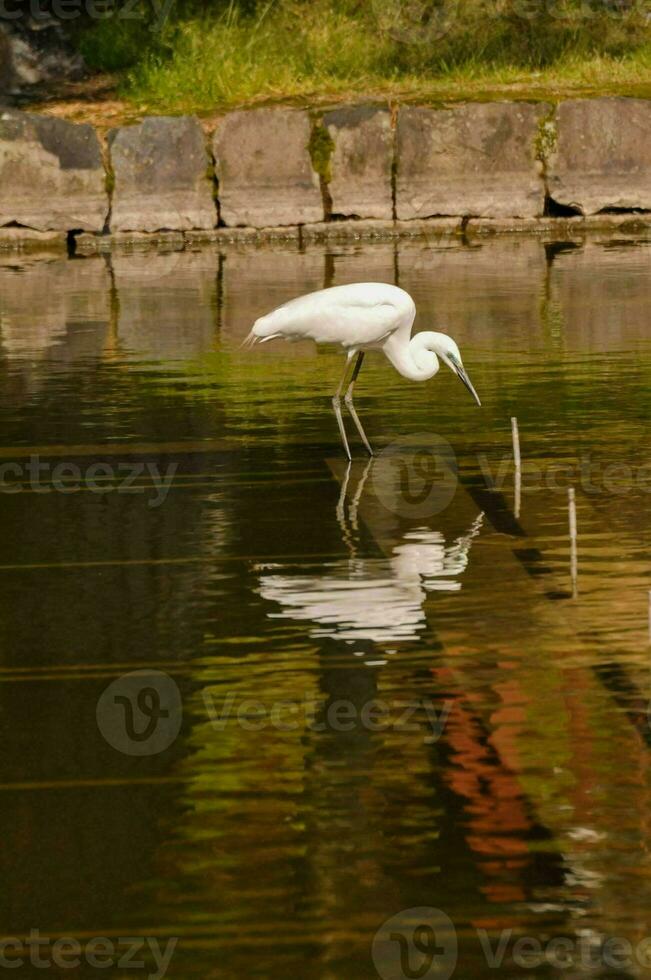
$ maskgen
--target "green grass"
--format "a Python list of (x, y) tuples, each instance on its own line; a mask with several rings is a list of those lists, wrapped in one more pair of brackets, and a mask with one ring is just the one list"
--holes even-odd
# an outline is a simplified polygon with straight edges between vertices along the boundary
[[(104, 21), (82, 36), (81, 48), (88, 61), (101, 69), (122, 72), (120, 95), (143, 111), (204, 113), (264, 102), (289, 101), (321, 103), (364, 95), (410, 100), (431, 100), (470, 97), (487, 98), (511, 93), (526, 97), (553, 97), (575, 92), (651, 94), (651, 29), (636, 8), (616, 15), (608, 12), (607, 0), (592, 0), (592, 17), (575, 17), (586, 0), (565, 0), (566, 18), (549, 16), (544, 0), (502, 0), (489, 5), (479, 0), (371, 0), (361, 3), (350, 0), (274, 0), (244, 16), (234, 3), (216, 15), (177, 20), (156, 33), (141, 23)], [(532, 18), (521, 17), (523, 8), (542, 11)]]

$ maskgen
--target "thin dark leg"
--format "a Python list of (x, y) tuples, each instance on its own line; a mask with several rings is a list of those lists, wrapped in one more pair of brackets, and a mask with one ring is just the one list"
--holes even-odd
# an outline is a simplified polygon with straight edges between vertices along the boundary
[(348, 409), (361, 438), (370, 456), (374, 455), (353, 403), (353, 389), (361, 368), (364, 357), (364, 351), (359, 351), (351, 379), (344, 397), (344, 401)]
[(347, 374), (350, 360), (350, 355), (348, 355), (343, 375), (332, 400), (332, 403), (346, 454), (349, 461), (352, 459), (344, 425), (340, 407), (341, 393), (343, 389)]

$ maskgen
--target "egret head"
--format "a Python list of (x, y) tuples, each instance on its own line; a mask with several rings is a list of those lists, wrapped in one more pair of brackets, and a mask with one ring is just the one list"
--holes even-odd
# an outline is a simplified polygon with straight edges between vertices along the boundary
[(445, 334), (438, 333), (434, 335), (437, 339), (433, 347), (434, 351), (443, 361), (457, 376), (462, 382), (476, 401), (477, 405), (481, 406), (480, 400), (467, 374), (463, 365), (459, 349), (456, 343), (452, 338)]

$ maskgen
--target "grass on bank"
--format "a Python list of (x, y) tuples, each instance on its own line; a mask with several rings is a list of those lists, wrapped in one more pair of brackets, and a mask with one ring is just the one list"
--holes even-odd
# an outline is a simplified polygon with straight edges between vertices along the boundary
[(651, 26), (637, 0), (502, 0), (489, 5), (483, 0), (350, 0), (273, 0), (245, 14), (233, 3), (215, 14), (176, 19), (157, 32), (145, 21), (104, 20), (82, 34), (80, 47), (89, 64), (103, 70), (120, 72), (119, 95), (141, 111), (209, 113), (238, 106), (277, 101), (327, 102), (359, 95), (428, 100), (518, 94), (524, 97), (559, 97), (577, 92), (651, 95)]

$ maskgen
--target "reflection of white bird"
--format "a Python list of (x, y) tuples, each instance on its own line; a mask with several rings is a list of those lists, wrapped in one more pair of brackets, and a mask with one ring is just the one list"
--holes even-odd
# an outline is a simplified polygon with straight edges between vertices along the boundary
[(479, 532), (484, 516), (480, 513), (466, 534), (458, 538), (452, 546), (446, 548), (443, 534), (423, 527), (408, 532), (389, 558), (355, 558), (330, 564), (326, 576), (267, 574), (261, 575), (259, 593), (266, 599), (278, 603), (283, 611), (269, 614), (271, 618), (288, 618), (311, 621), (316, 626), (311, 631), (311, 636), (353, 640), (371, 640), (377, 642), (390, 642), (415, 639), (426, 624), (423, 606), (427, 593), (433, 591), (458, 591), (462, 585), (455, 579), (466, 569), (471, 541)]
[(333, 398), (333, 405), (346, 454), (351, 457), (341, 411), (340, 401), (351, 359), (358, 354), (344, 400), (363, 442), (371, 457), (372, 450), (353, 404), (353, 388), (361, 368), (365, 350), (382, 350), (400, 374), (410, 380), (423, 381), (432, 378), (439, 370), (439, 356), (461, 380), (479, 405), (479, 399), (462, 364), (460, 352), (454, 340), (445, 334), (428, 331), (417, 333), (412, 339), (411, 331), (416, 311), (414, 302), (407, 292), (393, 285), (381, 283), (355, 283), (317, 291), (293, 300), (257, 320), (243, 345), (248, 347), (277, 338), (292, 340), (310, 339), (323, 344), (339, 344), (347, 350), (347, 362), (342, 379)]

